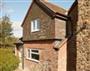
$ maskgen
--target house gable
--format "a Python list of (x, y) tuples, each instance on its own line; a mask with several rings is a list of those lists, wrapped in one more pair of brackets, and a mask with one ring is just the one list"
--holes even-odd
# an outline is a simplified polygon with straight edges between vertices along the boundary
[(24, 20), (21, 26), (23, 26), (24, 23), (28, 15), (28, 14), (30, 11), (33, 5), (33, 3), (36, 3), (38, 6), (40, 8), (49, 16), (52, 18), (57, 18), (65, 21), (66, 20), (69, 18), (65, 15), (66, 11), (66, 10), (57, 6), (50, 3), (38, 0), (33, 0), (31, 4), (30, 8), (29, 8)]
[[(50, 3), (45, 3), (41, 1), (37, 0), (33, 0), (32, 4), (31, 5), (25, 18), (22, 25), (23, 29), (23, 39), (24, 41), (37, 40), (53, 39), (60, 39), (61, 41), (62, 37), (61, 38), (62, 35), (60, 34), (58, 34), (58, 32), (62, 32), (62, 34), (66, 33), (65, 32), (64, 30), (64, 32), (60, 31), (61, 30), (57, 27), (60, 26), (58, 27), (63, 27), (60, 25), (61, 23), (59, 20), (58, 24), (57, 24), (55, 19), (57, 19), (63, 21), (64, 21), (62, 24), (65, 23), (68, 18), (68, 17), (63, 14), (59, 13), (61, 9), (62, 11), (63, 9), (62, 8), (58, 10), (56, 9), (60, 8)], [(31, 32), (31, 21), (32, 21), (36, 19), (40, 19), (40, 30), (36, 32)], [(50, 6), (54, 6), (53, 10), (52, 8), (51, 10), (52, 7)], [(65, 30), (64, 24), (63, 26), (64, 28), (63, 29)], [(56, 28), (58, 28), (59, 29), (55, 29)], [(66, 35), (62, 36), (65, 37), (65, 36)], [(64, 10), (63, 12), (65, 12)]]
[[(38, 5), (34, 2), (29, 12), (28, 13), (28, 14), (24, 22), (23, 27), (23, 40), (26, 40), (24, 41), (29, 40), (35, 40), (46, 39), (50, 39), (54, 38), (54, 21), (55, 20), (51, 19), (51, 17), (46, 14)], [(36, 32), (31, 32), (31, 21), (35, 19), (36, 19), (39, 18), (40, 20), (40, 31)], [(51, 24), (52, 24), (52, 25), (51, 26)], [(51, 28), (53, 29), (50, 29)], [(48, 32), (47, 33), (47, 31), (48, 31)]]
[[(32, 14), (30, 13), (33, 7), (34, 7), (34, 5), (37, 5), (41, 11), (42, 10), (44, 13), (46, 13), (48, 16), (53, 17), (54, 12), (52, 11), (47, 6), (48, 10), (45, 10), (46, 9), (45, 6), (42, 6), (42, 4), (45, 5), (41, 2), (40, 3), (42, 3), (42, 4), (39, 4), (38, 0), (33, 0), (29, 9), (28, 9), (28, 11), (25, 17), (25, 18), (21, 26), (23, 27), (24, 24), (25, 24), (25, 22), (28, 17), (29, 14)], [(38, 12), (36, 11), (36, 12)], [(44, 8), (45, 8), (45, 9)]]

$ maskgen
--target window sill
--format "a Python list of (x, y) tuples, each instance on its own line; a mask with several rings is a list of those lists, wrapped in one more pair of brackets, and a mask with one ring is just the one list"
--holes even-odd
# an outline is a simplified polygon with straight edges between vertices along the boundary
[(37, 29), (39, 30), (34, 30), (30, 31), (33, 33), (34, 32), (39, 32), (41, 30)]
[(27, 58), (25, 59), (38, 63), (41, 61), (38, 60)]

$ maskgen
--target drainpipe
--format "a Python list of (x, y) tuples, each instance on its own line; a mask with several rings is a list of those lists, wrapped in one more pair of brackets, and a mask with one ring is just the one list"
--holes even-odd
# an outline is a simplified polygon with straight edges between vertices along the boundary
[(21, 52), (22, 58), (21, 56), (22, 65), (22, 69), (24, 69), (24, 48), (22, 38), (20, 38), (19, 41), (19, 43), (22, 49), (22, 54)]
[(22, 69), (24, 69), (24, 48), (22, 43)]

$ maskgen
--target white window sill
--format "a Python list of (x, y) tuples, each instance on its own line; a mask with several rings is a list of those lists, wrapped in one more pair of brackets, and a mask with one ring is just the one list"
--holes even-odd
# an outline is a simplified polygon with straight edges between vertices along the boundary
[(29, 60), (39, 63), (41, 61), (33, 59), (29, 58), (25, 58), (28, 60)]
[(41, 30), (38, 29), (37, 30), (33, 30), (30, 32), (37, 32)]

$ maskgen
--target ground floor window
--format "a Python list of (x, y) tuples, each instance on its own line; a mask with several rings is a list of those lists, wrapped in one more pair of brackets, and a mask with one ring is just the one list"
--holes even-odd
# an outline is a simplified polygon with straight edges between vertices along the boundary
[(39, 50), (37, 49), (28, 49), (28, 54), (27, 52), (28, 56), (28, 59), (35, 61), (39, 61)]

